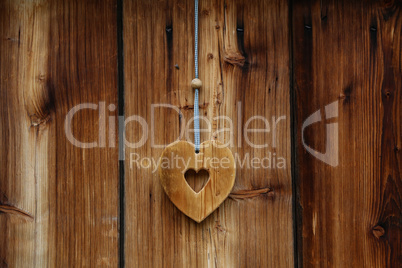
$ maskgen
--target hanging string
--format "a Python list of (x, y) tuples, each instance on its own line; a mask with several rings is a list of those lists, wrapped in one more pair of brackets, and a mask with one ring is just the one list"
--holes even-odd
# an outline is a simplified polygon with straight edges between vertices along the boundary
[(195, 148), (195, 152), (198, 153), (200, 149), (200, 135), (199, 116), (199, 104), (198, 106), (199, 100), (199, 90), (197, 89), (195, 89), (194, 111), (194, 132)]
[(198, 65), (198, 19), (199, 15), (198, 8), (198, 0), (195, 0), (195, 52), (194, 50), (195, 56), (195, 78), (199, 78)]
[(198, 153), (200, 149), (200, 136), (199, 115), (199, 88), (201, 85), (201, 81), (197, 78), (199, 78), (198, 69), (198, 19), (199, 15), (198, 8), (198, 0), (195, 0), (195, 49), (194, 53), (195, 65), (195, 78), (192, 83), (192, 87), (195, 89), (194, 110), (194, 136), (195, 148), (195, 152)]

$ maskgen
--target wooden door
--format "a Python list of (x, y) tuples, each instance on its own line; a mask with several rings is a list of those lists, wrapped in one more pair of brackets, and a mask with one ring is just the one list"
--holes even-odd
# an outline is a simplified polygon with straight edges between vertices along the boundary
[[(0, 0), (0, 267), (360, 267), (401, 267), (402, 183), (401, 178), (402, 22), (400, 1), (360, 1), (200, 0), (199, 45), (200, 79), (204, 82), (200, 94), (201, 129), (201, 141), (216, 139), (227, 144), (234, 155), (237, 167), (235, 185), (227, 200), (201, 223), (196, 223), (177, 209), (164, 192), (156, 172), (156, 165), (165, 146), (177, 139), (193, 139), (194, 94), (190, 84), (194, 76), (194, 2), (183, 0), (83, 0)], [(208, 179), (206, 174), (187, 175), (188, 184), (198, 191)]]

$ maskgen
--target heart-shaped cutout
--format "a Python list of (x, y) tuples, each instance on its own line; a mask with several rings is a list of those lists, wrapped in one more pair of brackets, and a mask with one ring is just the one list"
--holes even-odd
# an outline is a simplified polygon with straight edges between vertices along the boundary
[[(166, 193), (170, 199), (180, 211), (199, 223), (215, 210), (227, 197), (230, 193), (235, 181), (235, 162), (231, 151), (220, 143), (216, 141), (207, 141), (201, 144), (200, 152), (197, 155), (193, 145), (185, 141), (179, 141), (166, 147), (161, 156), (159, 163), (159, 177), (162, 185)], [(197, 171), (204, 169), (209, 173), (209, 179), (201, 190), (197, 193), (190, 187), (185, 178), (185, 172), (190, 169)]]
[(187, 183), (193, 190), (196, 193), (200, 192), (205, 186), (209, 179), (209, 174), (207, 170), (203, 169), (199, 170), (198, 172), (193, 169), (188, 169), (185, 173), (184, 175)]

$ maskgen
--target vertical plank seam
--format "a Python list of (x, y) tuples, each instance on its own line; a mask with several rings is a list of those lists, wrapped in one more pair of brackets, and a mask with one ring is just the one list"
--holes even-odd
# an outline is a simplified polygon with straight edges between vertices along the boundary
[(119, 169), (119, 232), (118, 251), (119, 267), (121, 268), (125, 267), (125, 180), (124, 157), (124, 120), (124, 54), (123, 31), (123, 0), (117, 0), (117, 9), (116, 13), (117, 23), (117, 50), (118, 58), (117, 56), (118, 79), (118, 114), (119, 118), (118, 122), (118, 139), (119, 157), (118, 161)]
[[(294, 77), (293, 44), (293, 38), (294, 34), (293, 30), (293, 0), (288, 0), (288, 20), (289, 42), (289, 69), (290, 111), (290, 121), (291, 143), (291, 170), (292, 192), (292, 207), (293, 229), (294, 265), (295, 268), (299, 267), (299, 257), (300, 255), (301, 258), (302, 254), (299, 255), (299, 250), (298, 239), (299, 234), (298, 229), (298, 212), (299, 214), (297, 203), (299, 199), (297, 197), (298, 192), (297, 187), (297, 180), (298, 182), (296, 171), (296, 143), (297, 135), (295, 107), (296, 101), (296, 95), (294, 85)], [(302, 261), (300, 261), (300, 267), (302, 267)]]

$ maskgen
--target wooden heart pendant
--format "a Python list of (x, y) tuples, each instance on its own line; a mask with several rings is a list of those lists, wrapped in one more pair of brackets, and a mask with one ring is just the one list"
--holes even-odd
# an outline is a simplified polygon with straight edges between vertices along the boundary
[[(166, 193), (170, 199), (176, 206), (180, 210), (189, 217), (198, 222), (202, 221), (218, 207), (225, 200), (232, 190), (235, 180), (235, 175), (236, 171), (234, 158), (229, 148), (221, 146), (223, 145), (216, 141), (207, 141), (201, 144), (200, 152), (197, 154), (192, 144), (185, 141), (180, 141), (167, 146), (163, 152), (159, 161), (159, 177), (162, 185)], [(203, 189), (197, 193), (189, 186), (184, 176), (185, 172), (191, 169), (198, 171), (204, 168), (209, 174), (209, 179)]]

